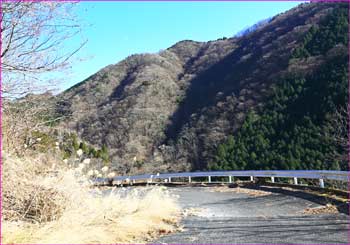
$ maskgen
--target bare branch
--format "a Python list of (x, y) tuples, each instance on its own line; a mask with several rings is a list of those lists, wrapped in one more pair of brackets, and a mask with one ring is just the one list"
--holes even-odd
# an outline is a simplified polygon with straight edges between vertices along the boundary
[(2, 47), (1, 58), (3, 77), (3, 91), (6, 96), (24, 94), (32, 90), (32, 86), (36, 84), (34, 77), (38, 78), (47, 72), (58, 71), (63, 71), (71, 66), (73, 56), (86, 44), (86, 40), (83, 40), (73, 48), (69, 48), (65, 45), (67, 41), (81, 33), (81, 27), (80, 22), (74, 14), (74, 8), (77, 2), (34, 1), (33, 1), (7, 1), (1, 3), (2, 7), (1, 22), (1, 34), (2, 38), (1, 43)]

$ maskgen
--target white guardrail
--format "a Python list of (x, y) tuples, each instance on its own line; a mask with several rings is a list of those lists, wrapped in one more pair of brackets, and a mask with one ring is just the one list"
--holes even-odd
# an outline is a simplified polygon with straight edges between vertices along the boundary
[(150, 183), (160, 181), (171, 183), (173, 178), (187, 178), (190, 183), (192, 180), (192, 178), (201, 177), (208, 177), (208, 183), (212, 183), (212, 177), (228, 177), (228, 183), (232, 183), (234, 177), (249, 177), (252, 182), (255, 177), (261, 177), (270, 178), (272, 183), (274, 183), (276, 177), (287, 178), (293, 178), (293, 182), (296, 186), (298, 183), (298, 178), (305, 179), (318, 179), (320, 187), (324, 189), (324, 180), (334, 180), (344, 182), (350, 182), (350, 172), (346, 171), (311, 170), (259, 170), (257, 171), (220, 171), (198, 172), (191, 172), (169, 173), (148, 174), (129, 176), (119, 176), (112, 178), (99, 178), (95, 179), (95, 183), (100, 184), (111, 184), (109, 183), (118, 184), (128, 183), (130, 184), (138, 182), (145, 182)]

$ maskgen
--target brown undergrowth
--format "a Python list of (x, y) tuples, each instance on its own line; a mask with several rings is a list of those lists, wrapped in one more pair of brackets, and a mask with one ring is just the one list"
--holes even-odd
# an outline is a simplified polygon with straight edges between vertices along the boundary
[(103, 190), (96, 188), (92, 188), (90, 180), (83, 175), (79, 169), (68, 169), (52, 162), (37, 158), (19, 158), (4, 154), (3, 160), (3, 188), (2, 197), (3, 205), (2, 228), (2, 243), (72, 243), (143, 243), (163, 234), (177, 230), (180, 217), (180, 210), (177, 205), (177, 200), (163, 187), (136, 188), (121, 192), (120, 189)]

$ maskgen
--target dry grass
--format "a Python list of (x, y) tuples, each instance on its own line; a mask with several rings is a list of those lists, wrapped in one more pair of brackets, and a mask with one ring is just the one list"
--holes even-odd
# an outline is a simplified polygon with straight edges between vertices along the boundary
[(20, 159), (3, 153), (3, 166), (2, 170), (3, 180), (2, 187), (3, 185), (2, 195), (3, 207), (3, 220), (8, 221), (25, 221), (35, 223), (37, 223), (54, 220), (60, 215), (63, 210), (65, 199), (63, 195), (54, 188), (42, 185), (38, 181), (40, 177), (38, 176), (46, 175), (51, 172), (53, 166), (47, 163), (52, 163), (53, 161), (48, 159), (44, 159), (43, 156), (39, 156), (26, 160)]
[(339, 213), (337, 206), (330, 204), (326, 204), (326, 205), (318, 207), (312, 208), (307, 208), (300, 213), (308, 215), (321, 214), (334, 214)]
[[(76, 170), (69, 170), (56, 167), (54, 172), (46, 162), (45, 166), (33, 166), (39, 162), (13, 158), (8, 156), (4, 158), (3, 208), (4, 209), (2, 243), (71, 243), (140, 243), (145, 242), (162, 234), (176, 231), (180, 213), (175, 197), (170, 195), (164, 187), (136, 188), (127, 192), (116, 189), (109, 192), (98, 189), (92, 189), (89, 181)], [(41, 170), (41, 174), (35, 174), (37, 167)]]
[(266, 191), (259, 190), (244, 188), (240, 187), (232, 188), (225, 186), (222, 186), (218, 187), (214, 187), (210, 189), (210, 191), (215, 192), (224, 192), (241, 193), (248, 194), (248, 195), (256, 197), (261, 196), (265, 196), (270, 195), (273, 193)]

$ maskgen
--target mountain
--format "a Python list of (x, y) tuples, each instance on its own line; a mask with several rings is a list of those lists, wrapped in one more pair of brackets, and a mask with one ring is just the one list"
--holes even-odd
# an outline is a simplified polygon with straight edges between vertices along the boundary
[[(277, 101), (276, 96), (281, 86), (292, 86), (300, 80), (314, 80), (316, 85), (311, 85), (307, 82), (299, 86), (317, 90), (318, 97), (312, 94), (304, 94), (297, 107), (289, 107), (278, 112), (282, 115), (294, 114), (288, 128), (289, 132), (299, 120), (311, 115), (311, 120), (317, 120), (312, 116), (318, 114), (317, 128), (325, 124), (324, 117), (333, 111), (335, 106), (344, 106), (345, 100), (341, 99), (332, 105), (320, 104), (320, 96), (329, 96), (327, 89), (332, 86), (322, 85), (318, 86), (316, 82), (326, 78), (322, 84), (327, 84), (327, 79), (336, 80), (337, 76), (327, 77), (334, 70), (328, 70), (326, 76), (314, 77), (328, 67), (335, 66), (336, 71), (348, 66), (347, 32), (348, 5), (344, 3), (307, 3), (299, 6), (265, 21), (236, 37), (207, 42), (182, 41), (165, 50), (155, 54), (143, 54), (133, 55), (114, 65), (110, 65), (78, 84), (57, 96), (59, 103), (58, 112), (70, 116), (60, 125), (77, 132), (80, 137), (94, 146), (107, 146), (114, 167), (123, 173), (138, 172), (233, 168), (244, 169), (252, 167), (266, 169), (272, 166), (283, 168), (297, 168), (288, 162), (284, 165), (275, 165), (276, 161), (284, 160), (279, 157), (283, 152), (273, 159), (266, 159), (267, 163), (260, 166), (256, 160), (250, 165), (246, 162), (252, 159), (245, 156), (254, 152), (256, 159), (266, 152), (258, 154), (256, 146), (242, 140), (246, 134), (243, 126), (258, 120), (251, 118), (262, 117), (278, 109), (277, 103), (287, 105), (286, 101)], [(232, 158), (232, 147), (226, 147), (229, 134), (240, 139), (239, 149), (245, 149), (246, 153), (241, 159)], [(270, 150), (276, 145), (278, 134), (260, 134), (265, 140), (274, 141), (266, 149)], [(340, 85), (333, 89), (330, 100), (343, 95), (346, 88)], [(269, 129), (282, 131), (285, 124), (271, 124)], [(248, 133), (252, 140), (256, 140), (258, 136)], [(312, 104), (308, 107), (303, 109), (303, 102)], [(304, 99), (310, 95), (314, 101)], [(294, 95), (285, 97), (290, 101)], [(303, 111), (292, 114), (292, 110)], [(317, 105), (325, 107), (318, 110)]]

